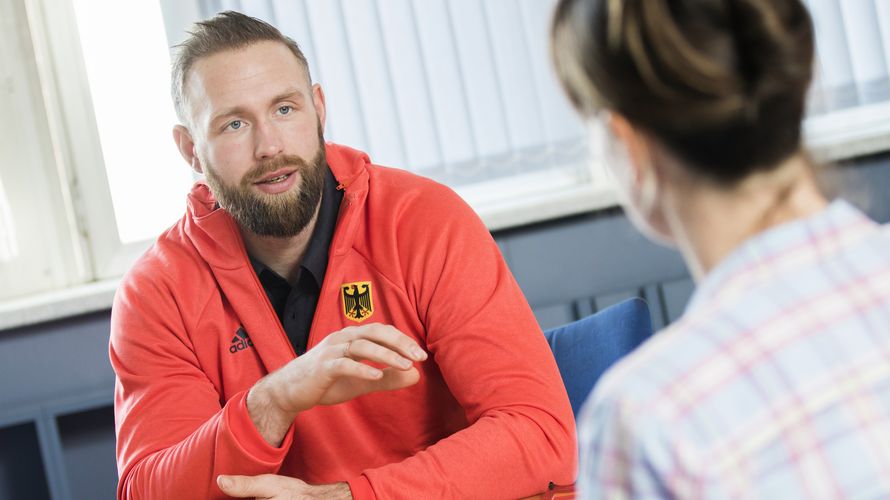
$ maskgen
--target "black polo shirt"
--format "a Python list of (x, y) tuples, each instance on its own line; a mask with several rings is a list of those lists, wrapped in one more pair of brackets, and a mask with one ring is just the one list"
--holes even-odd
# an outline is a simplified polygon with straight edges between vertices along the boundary
[(251, 256), (250, 261), (297, 355), (303, 354), (306, 350), (309, 333), (327, 266), (330, 245), (333, 237), (344, 192), (337, 189), (338, 184), (331, 171), (327, 168), (316, 226), (310, 239), (293, 286), (284, 278)]

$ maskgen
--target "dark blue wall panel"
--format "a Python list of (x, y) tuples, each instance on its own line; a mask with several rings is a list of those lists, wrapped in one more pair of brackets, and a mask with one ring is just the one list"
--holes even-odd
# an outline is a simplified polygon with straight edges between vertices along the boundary
[(109, 406), (67, 415), (59, 417), (59, 429), (61, 436), (64, 464), (72, 497), (78, 499), (115, 499), (115, 486), (117, 482), (117, 471), (115, 459), (115, 441), (113, 409)]
[(113, 389), (114, 377), (108, 359), (108, 345), (110, 318), (108, 312), (101, 312), (68, 319), (0, 332), (0, 366), (9, 383), (0, 384), (0, 419), (7, 408), (46, 404), (50, 401), (63, 402), (86, 391), (107, 390)]
[(0, 429), (0, 499), (49, 499), (50, 496), (41, 459), (35, 426), (31, 423), (24, 423)]

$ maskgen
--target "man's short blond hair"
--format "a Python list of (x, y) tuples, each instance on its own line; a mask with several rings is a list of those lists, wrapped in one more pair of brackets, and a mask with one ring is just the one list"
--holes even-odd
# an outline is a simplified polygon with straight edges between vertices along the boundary
[(308, 63), (302, 51), (294, 40), (284, 35), (275, 27), (259, 19), (235, 11), (225, 11), (208, 20), (197, 22), (189, 37), (182, 43), (176, 46), (176, 52), (172, 66), (171, 92), (177, 116), (182, 124), (189, 125), (186, 103), (185, 88), (191, 67), (199, 60), (223, 51), (243, 48), (256, 43), (266, 41), (280, 42), (289, 48), (304, 68), (308, 81), (311, 82)]

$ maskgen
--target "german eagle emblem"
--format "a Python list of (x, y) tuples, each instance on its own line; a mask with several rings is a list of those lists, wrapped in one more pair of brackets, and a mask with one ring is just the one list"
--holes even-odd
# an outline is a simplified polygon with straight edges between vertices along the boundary
[(343, 301), (344, 313), (347, 318), (353, 321), (360, 323), (369, 318), (374, 312), (371, 281), (349, 283), (341, 285), (341, 294)]

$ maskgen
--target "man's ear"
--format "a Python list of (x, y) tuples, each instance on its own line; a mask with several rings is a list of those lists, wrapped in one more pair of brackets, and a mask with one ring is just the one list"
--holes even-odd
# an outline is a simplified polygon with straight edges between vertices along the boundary
[(325, 96), (322, 87), (317, 83), (312, 85), (312, 94), (313, 102), (322, 130), (325, 128), (326, 112)]
[(184, 160), (187, 162), (196, 173), (203, 174), (203, 169), (195, 151), (195, 145), (190, 133), (185, 126), (179, 124), (173, 127), (173, 137), (179, 151)]

